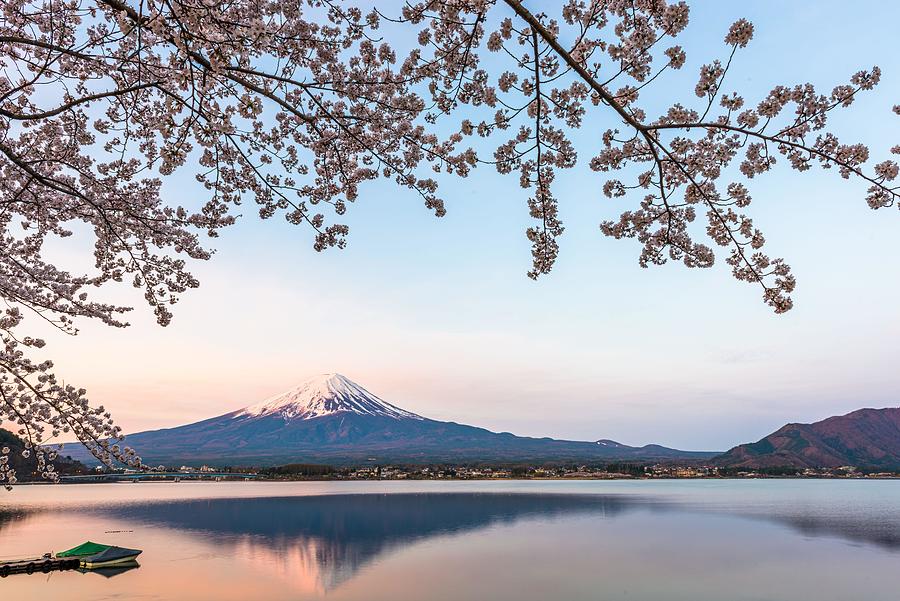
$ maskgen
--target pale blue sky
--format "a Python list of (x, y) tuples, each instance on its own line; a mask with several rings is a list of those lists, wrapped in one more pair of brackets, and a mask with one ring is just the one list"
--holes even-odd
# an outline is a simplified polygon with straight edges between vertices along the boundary
[[(577, 138), (581, 149), (579, 167), (560, 175), (556, 191), (566, 229), (556, 270), (536, 283), (526, 278), (531, 253), (523, 231), (529, 224), (524, 194), (515, 180), (482, 167), (467, 180), (443, 182), (448, 217), (435, 220), (413, 195), (384, 183), (366, 186), (345, 220), (352, 228), (347, 250), (313, 253), (309, 232), (275, 220), (259, 223), (248, 205), (245, 219), (215, 243), (219, 251), (211, 263), (194, 266), (203, 286), (183, 297), (170, 328), (156, 328), (148, 311), (140, 305), (127, 331), (82, 322), (82, 335), (70, 340), (49, 334), (47, 350), (61, 374), (112, 410), (126, 430), (175, 425), (230, 411), (290, 387), (315, 373), (339, 371), (396, 405), (436, 419), (453, 420), (521, 434), (578, 439), (613, 438), (629, 444), (658, 443), (692, 449), (720, 449), (759, 438), (788, 421), (808, 421), (866, 406), (900, 405), (900, 268), (895, 258), (900, 222), (896, 208), (873, 212), (864, 204), (864, 185), (818, 170), (804, 174), (783, 170), (752, 182), (752, 214), (767, 236), (771, 253), (788, 258), (799, 281), (794, 310), (786, 316), (773, 316), (754, 287), (733, 280), (723, 262), (711, 270), (690, 270), (675, 264), (644, 270), (637, 267), (638, 243), (603, 238), (597, 224), (634, 205), (634, 199), (611, 201), (600, 194), (603, 180), (585, 167), (599, 133), (615, 121), (591, 122)], [(654, 110), (674, 101), (690, 102), (698, 65), (724, 52), (722, 39), (731, 21), (746, 16), (757, 26), (754, 41), (737, 57), (730, 83), (754, 102), (774, 85), (811, 81), (826, 93), (858, 69), (882, 66), (883, 84), (834, 122), (845, 138), (868, 142), (879, 161), (900, 138), (900, 119), (889, 112), (900, 99), (900, 65), (895, 34), (900, 8), (895, 2), (703, 2), (692, 2), (691, 24), (680, 39), (689, 56), (681, 75), (663, 81), (643, 105)], [(167, 185), (174, 202), (190, 203), (200, 193), (185, 177)]]

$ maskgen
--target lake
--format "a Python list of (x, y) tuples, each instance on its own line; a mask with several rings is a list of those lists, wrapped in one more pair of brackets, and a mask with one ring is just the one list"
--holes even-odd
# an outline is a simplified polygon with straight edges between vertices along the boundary
[(65, 601), (90, 599), (249, 600), (419, 601), (424, 600), (760, 601), (897, 600), (900, 583), (900, 480), (674, 480), (670, 481), (270, 482), (125, 483), (19, 487), (0, 496), (0, 559), (58, 551), (88, 540), (143, 549), (139, 568), (103, 573), (68, 571), (0, 578), (0, 599)]

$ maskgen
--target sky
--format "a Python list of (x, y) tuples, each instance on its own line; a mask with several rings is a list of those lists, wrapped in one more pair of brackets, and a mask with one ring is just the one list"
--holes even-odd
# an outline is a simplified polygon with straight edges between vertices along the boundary
[[(766, 235), (772, 255), (787, 257), (799, 282), (793, 311), (777, 317), (761, 301), (758, 289), (733, 279), (722, 257), (713, 269), (691, 271), (678, 263), (643, 270), (637, 265), (638, 243), (604, 238), (597, 225), (635, 205), (634, 198), (609, 200), (600, 191), (604, 180), (586, 166), (599, 133), (616, 122), (611, 117), (598, 115), (577, 137), (580, 165), (559, 175), (556, 190), (565, 231), (555, 271), (536, 282), (525, 277), (530, 265), (526, 195), (516, 180), (483, 167), (467, 179), (441, 181), (449, 215), (437, 220), (413, 194), (384, 182), (366, 185), (343, 221), (351, 227), (348, 248), (315, 253), (309, 231), (273, 219), (262, 223), (249, 205), (241, 222), (216, 241), (213, 261), (192, 265), (202, 287), (184, 295), (168, 328), (158, 327), (136, 293), (116, 289), (109, 298), (131, 300), (137, 307), (126, 330), (82, 321), (77, 338), (43, 332), (58, 374), (89, 391), (92, 402), (106, 405), (126, 432), (184, 424), (234, 410), (290, 388), (317, 373), (340, 372), (391, 403), (420, 414), (519, 434), (582, 440), (611, 438), (627, 444), (658, 443), (685, 449), (718, 450), (760, 438), (787, 422), (808, 422), (860, 408), (900, 406), (900, 264), (896, 259), (900, 214), (896, 209), (869, 210), (863, 185), (817, 169), (803, 174), (782, 168), (751, 182), (751, 215)], [(882, 66), (882, 84), (834, 121), (836, 131), (849, 140), (866, 142), (880, 161), (900, 139), (900, 119), (889, 111), (900, 99), (900, 54), (891, 51), (900, 5), (890, 2), (763, 2), (691, 2), (691, 23), (679, 39), (689, 56), (681, 75), (662, 81), (644, 103), (649, 109), (691, 99), (699, 65), (726, 52), (722, 40), (731, 22), (745, 16), (757, 26), (754, 40), (735, 60), (730, 83), (755, 101), (775, 85), (811, 81), (826, 93), (860, 69)], [(165, 184), (173, 204), (195, 203), (202, 193), (187, 177)]]

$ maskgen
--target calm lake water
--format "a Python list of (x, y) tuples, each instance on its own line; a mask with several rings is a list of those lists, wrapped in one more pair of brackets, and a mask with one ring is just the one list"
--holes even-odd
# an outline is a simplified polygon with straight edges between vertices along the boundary
[(139, 567), (118, 573), (61, 572), (10, 576), (0, 581), (0, 600), (159, 599), (193, 601), (330, 599), (353, 601), (490, 600), (541, 601), (550, 600), (653, 601), (898, 600), (900, 592), (900, 481), (683, 480), (679, 481), (236, 483), (165, 483), (23, 486), (0, 496), (0, 557), (6, 558), (61, 550), (89, 540), (143, 549)]

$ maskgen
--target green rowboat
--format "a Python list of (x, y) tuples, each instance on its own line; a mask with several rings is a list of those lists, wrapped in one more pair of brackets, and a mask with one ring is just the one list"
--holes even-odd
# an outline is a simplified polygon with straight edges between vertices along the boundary
[(143, 551), (115, 546), (101, 544), (88, 541), (71, 549), (57, 553), (56, 558), (80, 558), (80, 567), (90, 569), (108, 567), (133, 562)]

